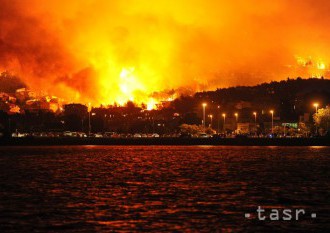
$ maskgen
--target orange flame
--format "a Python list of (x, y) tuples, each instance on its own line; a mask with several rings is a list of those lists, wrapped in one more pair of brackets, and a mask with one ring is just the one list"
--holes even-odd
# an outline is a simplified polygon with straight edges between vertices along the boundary
[(84, 1), (0, 0), (1, 11), (11, 13), (0, 15), (0, 69), (12, 71), (20, 75), (32, 90), (45, 90), (51, 95), (59, 96), (69, 102), (91, 102), (95, 105), (116, 103), (122, 105), (129, 101), (155, 106), (163, 100), (167, 100), (171, 96), (155, 97), (154, 93), (166, 90), (187, 90), (198, 91), (236, 85), (251, 85), (266, 81), (284, 79), (291, 77), (329, 76), (329, 47), (330, 33), (328, 29), (330, 17), (326, 10), (330, 5), (328, 1), (296, 0), (261, 1), (257, 0), (245, 1), (180, 0), (171, 5), (168, 1), (130, 0), (126, 1), (88, 0)]

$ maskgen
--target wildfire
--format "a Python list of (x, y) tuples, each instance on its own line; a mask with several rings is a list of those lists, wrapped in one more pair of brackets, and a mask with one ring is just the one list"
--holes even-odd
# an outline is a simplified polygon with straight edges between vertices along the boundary
[[(293, 77), (329, 76), (330, 57), (328, 53), (330, 34), (328, 28), (330, 17), (325, 11), (330, 3), (325, 1), (301, 0), (297, 5), (295, 1), (260, 1), (256, 0), (242, 1), (181, 0), (173, 4), (163, 0), (155, 1), (137, 0), (120, 1), (92, 0), (84, 1), (0, 0), (1, 11), (10, 13), (0, 15), (0, 70), (12, 71), (18, 74), (31, 90), (44, 90), (50, 94), (63, 98), (68, 102), (91, 102), (95, 106), (101, 103), (123, 105), (128, 101), (147, 105), (148, 110), (154, 108), (163, 101), (174, 99), (170, 96), (154, 95), (168, 90), (188, 90), (192, 92), (238, 85), (252, 85), (265, 81), (286, 79), (288, 76)], [(294, 53), (299, 55), (295, 62)]]
[(142, 82), (140, 80), (142, 79), (137, 78), (134, 73), (135, 69), (134, 67), (129, 67), (131, 68), (123, 68), (120, 74), (120, 82), (119, 80), (120, 93), (118, 93), (115, 101), (116, 101), (121, 105), (122, 105), (128, 101), (133, 101), (133, 102), (137, 99), (142, 99), (140, 98), (145, 96), (139, 96), (138, 97), (139, 93), (143, 93), (146, 89)]
[(329, 72), (329, 67), (326, 62), (322, 59), (314, 59), (314, 58), (310, 56), (307, 58), (302, 57), (300, 56), (296, 56), (296, 60), (298, 65), (297, 70), (302, 69), (310, 75), (310, 76), (315, 77), (319, 77), (326, 76)]
[(318, 62), (317, 64), (317, 68), (320, 70), (325, 70), (326, 69), (326, 65), (322, 62)]
[(152, 97), (147, 103), (147, 110), (150, 110), (158, 108), (157, 107), (158, 102), (154, 99)]
[(125, 98), (126, 98), (131, 101), (134, 101), (134, 92), (137, 90), (143, 90), (144, 88), (142, 84), (138, 81), (134, 75), (134, 68), (135, 67), (127, 69), (125, 68), (124, 67), (120, 74), (120, 84), (119, 82), (120, 89)]
[(144, 78), (140, 77), (135, 67), (124, 67), (120, 72), (117, 79), (111, 79), (114, 80), (119, 80), (114, 85), (109, 84), (109, 78), (105, 75), (100, 81), (104, 83), (103, 88), (99, 91), (101, 91), (103, 98), (101, 102), (111, 104), (116, 103), (121, 106), (125, 105), (129, 101), (136, 102), (134, 103), (140, 104), (145, 103), (148, 110), (155, 109), (157, 105), (158, 101), (150, 96), (152, 93), (151, 85), (150, 87)]

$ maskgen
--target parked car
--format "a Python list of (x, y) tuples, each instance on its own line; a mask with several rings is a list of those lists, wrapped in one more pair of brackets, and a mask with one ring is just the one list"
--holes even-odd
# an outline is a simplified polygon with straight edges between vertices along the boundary
[(198, 137), (201, 138), (209, 138), (212, 136), (210, 135), (205, 133), (202, 133), (198, 134)]
[(71, 131), (64, 131), (63, 134), (64, 137), (72, 137), (72, 135), (73, 135)]
[(93, 135), (95, 136), (93, 137), (98, 138), (103, 138), (103, 135), (101, 133), (97, 133)]
[(83, 132), (77, 132), (77, 137), (84, 138), (88, 137), (87, 136), (87, 134)]
[(28, 134), (24, 133), (20, 133), (18, 132), (16, 133), (12, 133), (12, 137), (22, 138), (23, 137), (27, 137)]
[(110, 138), (114, 136), (116, 133), (114, 132), (105, 132), (104, 135), (104, 137)]

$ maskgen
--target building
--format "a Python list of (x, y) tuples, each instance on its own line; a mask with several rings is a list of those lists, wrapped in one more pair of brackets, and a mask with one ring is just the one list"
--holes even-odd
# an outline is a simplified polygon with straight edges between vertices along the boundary
[(252, 123), (246, 122), (248, 123), (237, 123), (237, 127), (236, 132), (238, 134), (248, 134), (253, 132), (257, 132), (257, 130), (259, 126), (258, 124)]

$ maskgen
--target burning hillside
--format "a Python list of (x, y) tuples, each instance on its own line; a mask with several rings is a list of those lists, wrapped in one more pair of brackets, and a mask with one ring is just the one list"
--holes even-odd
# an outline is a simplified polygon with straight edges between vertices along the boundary
[(304, 77), (329, 75), (329, 44), (330, 34), (328, 28), (330, 21), (328, 11), (330, 4), (326, 1), (299, 0), (287, 1), (237, 1), (233, 2), (223, 1), (179, 0), (172, 4), (168, 1), (160, 1), (152, 2), (144, 0), (115, 1), (97, 0), (70, 1), (14, 0), (0, 0), (0, 70), (6, 70), (23, 78), (25, 83), (33, 90), (45, 90), (51, 95), (60, 96), (70, 102), (77, 101), (96, 104), (123, 103), (128, 101), (145, 102), (152, 109), (161, 99), (170, 99), (171, 95), (155, 98), (155, 93), (161, 93), (165, 90), (189, 90), (198, 91), (212, 88), (239, 85), (251, 85), (262, 82), (300, 76)]

